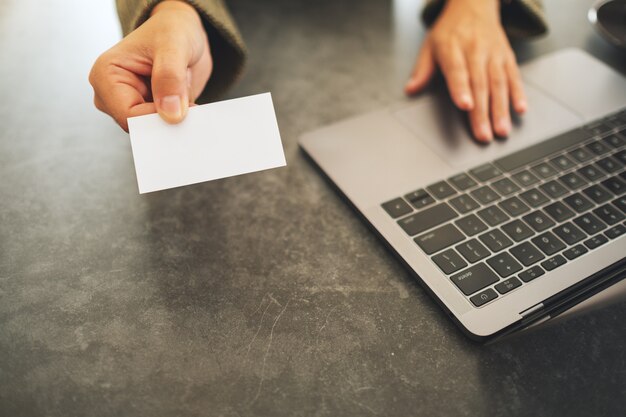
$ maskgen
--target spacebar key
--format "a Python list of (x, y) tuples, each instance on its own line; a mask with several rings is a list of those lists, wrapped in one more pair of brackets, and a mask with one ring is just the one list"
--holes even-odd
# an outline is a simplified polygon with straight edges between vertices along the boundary
[(439, 225), (459, 215), (446, 203), (442, 203), (399, 220), (398, 224), (404, 229), (406, 233), (412, 236)]
[(429, 255), (454, 244), (464, 239), (465, 237), (454, 225), (448, 224), (419, 236), (414, 239), (417, 244)]

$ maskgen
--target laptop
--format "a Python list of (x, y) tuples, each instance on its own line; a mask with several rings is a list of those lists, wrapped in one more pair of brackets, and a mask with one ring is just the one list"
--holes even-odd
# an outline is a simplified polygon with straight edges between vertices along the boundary
[(471, 139), (464, 115), (454, 108), (444, 91), (427, 94), (391, 107), (351, 118), (302, 135), (299, 143), (304, 152), (416, 277), (458, 326), (471, 338), (486, 342), (546, 321), (623, 286), (626, 273), (626, 78), (580, 49), (566, 49), (540, 57), (521, 67), (530, 106), (527, 114), (515, 120), (511, 136), (483, 147)]

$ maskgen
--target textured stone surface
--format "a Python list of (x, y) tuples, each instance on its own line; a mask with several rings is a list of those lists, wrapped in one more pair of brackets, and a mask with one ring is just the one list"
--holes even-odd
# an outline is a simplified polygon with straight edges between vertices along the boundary
[[(561, 415), (623, 416), (626, 405), (625, 304), (617, 305), (484, 347), (469, 342), (301, 155), (296, 138), (305, 130), (402, 99), (401, 88), (422, 34), (415, 18), (418, 5), (404, 1), (233, 1), (233, 9), (250, 49), (249, 69), (231, 96), (272, 90), (288, 162), (288, 167), (139, 197), (127, 135), (93, 108), (86, 74), (97, 54), (114, 43), (118, 34), (112, 7), (107, 1), (0, 1), (0, 335), (0, 416), (62, 416), (431, 415), (550, 416)], [(586, 1), (548, 1), (553, 30), (549, 38), (517, 48), (522, 59), (565, 46), (578, 45), (624, 70), (623, 57), (597, 37), (585, 23)]]

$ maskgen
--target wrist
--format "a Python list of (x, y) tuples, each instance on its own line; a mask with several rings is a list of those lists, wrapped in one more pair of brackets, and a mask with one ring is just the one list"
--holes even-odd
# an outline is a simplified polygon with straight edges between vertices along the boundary
[(499, 15), (500, 9), (500, 0), (446, 0), (445, 8), (461, 9), (465, 10), (469, 12), (474, 12), (483, 14), (488, 13), (494, 13)]
[(199, 18), (199, 15), (197, 11), (192, 5), (187, 2), (183, 0), (163, 0), (156, 4), (152, 9), (149, 16), (153, 16), (157, 13), (164, 11), (180, 11), (189, 13)]

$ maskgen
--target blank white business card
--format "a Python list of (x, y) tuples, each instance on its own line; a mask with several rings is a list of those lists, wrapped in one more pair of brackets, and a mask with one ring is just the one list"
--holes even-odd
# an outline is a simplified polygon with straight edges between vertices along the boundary
[(129, 132), (140, 194), (284, 166), (286, 162), (270, 92), (251, 96), (191, 107), (185, 120), (179, 124), (173, 125), (166, 123), (156, 114), (128, 118)]

